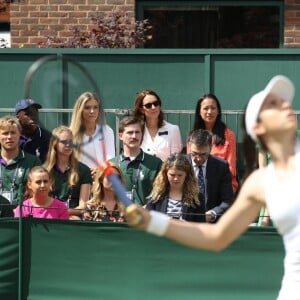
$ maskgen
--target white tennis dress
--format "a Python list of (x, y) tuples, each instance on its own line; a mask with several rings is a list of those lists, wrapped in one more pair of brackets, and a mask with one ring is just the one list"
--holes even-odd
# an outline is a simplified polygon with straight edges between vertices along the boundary
[(269, 164), (266, 170), (265, 183), (266, 199), (267, 207), (274, 225), (282, 236), (285, 249), (284, 270), (284, 274), (280, 291), (277, 300), (293, 300), (300, 299), (300, 145), (298, 140), (296, 147), (296, 168), (288, 177), (280, 178), (280, 174), (275, 174), (273, 162)]

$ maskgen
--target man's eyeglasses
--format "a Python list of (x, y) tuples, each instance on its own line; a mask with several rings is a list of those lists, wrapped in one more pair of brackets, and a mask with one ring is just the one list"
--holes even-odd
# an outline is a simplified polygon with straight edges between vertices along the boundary
[(194, 158), (198, 157), (199, 158), (200, 157), (204, 159), (208, 157), (210, 153), (208, 152), (201, 153), (191, 152), (191, 156)]
[(158, 100), (154, 101), (156, 102), (153, 102), (142, 105), (144, 107), (147, 109), (151, 109), (153, 105), (155, 107), (162, 105), (160, 104), (162, 103)]

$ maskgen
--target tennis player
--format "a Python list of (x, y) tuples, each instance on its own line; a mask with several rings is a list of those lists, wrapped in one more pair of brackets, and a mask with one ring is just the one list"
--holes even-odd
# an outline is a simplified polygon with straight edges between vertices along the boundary
[[(129, 225), (145, 230), (150, 233), (169, 238), (187, 246), (215, 251), (219, 251), (225, 248), (247, 230), (248, 226), (258, 215), (261, 207), (266, 204), (275, 227), (283, 238), (285, 248), (284, 273), (282, 284), (278, 297), (281, 300), (293, 300), (300, 299), (300, 191), (299, 187), (300, 177), (300, 144), (296, 139), (297, 122), (295, 114), (291, 107), (291, 103), (294, 97), (294, 85), (289, 79), (279, 74), (270, 80), (265, 89), (256, 94), (249, 100), (245, 113), (245, 156), (248, 168), (255, 166), (257, 144), (265, 151), (271, 153), (272, 161), (267, 167), (253, 171), (244, 182), (233, 205), (216, 224), (184, 222), (170, 219), (164, 214), (153, 211), (149, 212), (141, 207), (134, 205), (127, 213), (127, 221)], [(137, 223), (136, 213), (143, 215), (142, 221)]]

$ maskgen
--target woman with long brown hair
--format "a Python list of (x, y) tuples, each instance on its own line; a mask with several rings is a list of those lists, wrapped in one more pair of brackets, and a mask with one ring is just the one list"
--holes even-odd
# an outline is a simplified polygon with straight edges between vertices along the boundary
[(143, 90), (137, 95), (133, 111), (134, 116), (142, 119), (145, 123), (145, 127), (143, 139), (141, 146), (144, 152), (158, 157), (164, 161), (172, 154), (182, 152), (182, 142), (179, 127), (164, 120), (164, 112), (161, 110), (162, 102), (158, 94), (152, 90)]
[(78, 161), (75, 155), (73, 147), (73, 135), (71, 131), (68, 127), (62, 125), (54, 129), (50, 141), (49, 149), (45, 163), (45, 167), (48, 171), (50, 175), (52, 185), (51, 194), (67, 204), (71, 220), (72, 219), (80, 219), (83, 211), (90, 196), (92, 182), (91, 173), (88, 166)]
[(182, 154), (173, 154), (163, 164), (160, 171), (154, 181), (152, 192), (149, 197), (150, 199), (146, 205), (146, 209), (159, 211), (165, 213), (172, 218), (181, 219), (188, 221), (205, 222), (205, 218), (204, 199), (199, 199), (199, 189), (192, 165), (186, 156)]

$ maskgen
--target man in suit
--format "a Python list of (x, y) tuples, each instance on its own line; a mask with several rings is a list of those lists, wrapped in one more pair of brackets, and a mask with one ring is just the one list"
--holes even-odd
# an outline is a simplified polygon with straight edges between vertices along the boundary
[(212, 143), (212, 135), (207, 130), (199, 129), (192, 132), (189, 139), (190, 149), (190, 153), (188, 156), (193, 166), (198, 181), (201, 198), (205, 206), (206, 222), (212, 223), (217, 221), (233, 202), (234, 194), (231, 182), (231, 177), (228, 162), (220, 158), (214, 156), (210, 154)]

